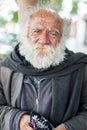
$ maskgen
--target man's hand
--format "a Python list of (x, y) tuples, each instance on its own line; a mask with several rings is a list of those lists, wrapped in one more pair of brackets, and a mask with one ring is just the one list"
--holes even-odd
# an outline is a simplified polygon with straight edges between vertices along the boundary
[(34, 130), (29, 126), (30, 116), (26, 114), (22, 116), (20, 120), (20, 130)]
[(63, 124), (60, 125), (53, 130), (67, 130), (66, 126)]
[(55, 128), (53, 126), (46, 118), (39, 114), (32, 112), (30, 114), (30, 119), (29, 126), (33, 128), (35, 130), (52, 130)]

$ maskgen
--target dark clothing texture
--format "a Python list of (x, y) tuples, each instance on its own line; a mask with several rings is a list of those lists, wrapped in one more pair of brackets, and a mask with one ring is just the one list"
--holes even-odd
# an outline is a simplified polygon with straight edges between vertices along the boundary
[(59, 124), (64, 123), (67, 127), (68, 130), (87, 130), (87, 55), (86, 55), (82, 53), (74, 53), (66, 49), (66, 55), (67, 53), (65, 60), (60, 65), (46, 69), (40, 69), (40, 70), (35, 68), (29, 63), (25, 60), (25, 58), (20, 55), (18, 50), (18, 46), (16, 46), (14, 52), (11, 53), (10, 56), (0, 63), (0, 84), (1, 82), (0, 89), (0, 129), (3, 130), (19, 130), (19, 122), (20, 118), (24, 113), (28, 114), (32, 111), (36, 112), (42, 115), (46, 118), (52, 123), (54, 127), (57, 127)]

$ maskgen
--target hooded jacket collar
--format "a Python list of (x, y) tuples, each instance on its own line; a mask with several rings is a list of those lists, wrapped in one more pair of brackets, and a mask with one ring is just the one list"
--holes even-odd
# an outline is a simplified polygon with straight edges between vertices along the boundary
[(13, 70), (14, 71), (16, 71), (21, 72), (21, 73), (30, 75), (35, 76), (39, 76), (43, 77), (43, 76), (47, 77), (56, 76), (66, 75), (80, 68), (86, 64), (87, 64), (87, 55), (82, 53), (74, 53), (70, 51), (67, 48), (66, 51), (66, 59), (59, 65), (54, 67), (50, 66), (52, 67), (45, 69), (40, 69), (34, 68), (31, 64), (26, 61), (24, 57), (22, 57), (19, 53), (19, 49), (18, 51), (19, 46), (17, 45), (14, 50), (9, 56), (9, 57), (4, 60), (4, 61), (0, 63), (0, 66), (2, 66), (2, 65), (7, 67)]

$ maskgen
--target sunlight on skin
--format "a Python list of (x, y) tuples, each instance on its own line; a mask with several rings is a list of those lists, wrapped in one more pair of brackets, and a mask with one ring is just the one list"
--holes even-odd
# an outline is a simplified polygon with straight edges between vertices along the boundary
[[(26, 60), (32, 64), (35, 67), (39, 69), (42, 68), (46, 68), (51, 66), (52, 64), (53, 66), (57, 65), (64, 60), (65, 56), (65, 43), (64, 45), (65, 39), (64, 41), (65, 37), (64, 36), (62, 37), (64, 26), (64, 22), (62, 18), (60, 18), (60, 16), (53, 12), (42, 9), (39, 11), (38, 11), (32, 15), (30, 15), (30, 19), (28, 16), (28, 19), (29, 23), (27, 23), (27, 29), (24, 28), (25, 31), (22, 30), (21, 34), (20, 37), (21, 35), (20, 54), (24, 56), (25, 56)], [(26, 33), (23, 33), (24, 32)]]
[(63, 27), (63, 22), (62, 20), (57, 18), (57, 16), (49, 12), (42, 10), (40, 11), (42, 12), (39, 11), (32, 15), (30, 19), (29, 29), (28, 30), (27, 37), (30, 39), (31, 43), (35, 44), (35, 43), (39, 42), (37, 43), (42, 43), (43, 45), (48, 44), (54, 45), (53, 46), (54, 48), (57, 44), (58, 42), (59, 44), (62, 35)]

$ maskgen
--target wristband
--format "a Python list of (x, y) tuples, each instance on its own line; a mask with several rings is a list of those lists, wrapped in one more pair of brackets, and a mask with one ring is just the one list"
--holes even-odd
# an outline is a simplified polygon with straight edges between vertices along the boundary
[(35, 130), (52, 130), (55, 128), (53, 126), (46, 118), (39, 114), (32, 112), (30, 114), (30, 119), (29, 126), (33, 128)]

